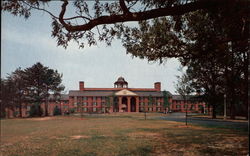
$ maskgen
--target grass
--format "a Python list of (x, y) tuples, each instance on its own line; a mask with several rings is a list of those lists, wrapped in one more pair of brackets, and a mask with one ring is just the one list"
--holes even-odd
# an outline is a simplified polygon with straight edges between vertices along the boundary
[(240, 133), (237, 131), (228, 129), (191, 126), (186, 127), (183, 123), (160, 120), (156, 118), (163, 114), (151, 113), (147, 114), (148, 120), (144, 120), (144, 113), (139, 113), (127, 114), (123, 114), (91, 115), (86, 115), (82, 118), (76, 117), (64, 117), (60, 116), (56, 117), (17, 119), (1, 120), (1, 140), (0, 155), (5, 156), (9, 156), (22, 155), (27, 156), (31, 155), (42, 156), (46, 155), (57, 156), (70, 156), (74, 155), (78, 156), (125, 156), (136, 155), (140, 156), (155, 155), (246, 155), (248, 150), (248, 135)]

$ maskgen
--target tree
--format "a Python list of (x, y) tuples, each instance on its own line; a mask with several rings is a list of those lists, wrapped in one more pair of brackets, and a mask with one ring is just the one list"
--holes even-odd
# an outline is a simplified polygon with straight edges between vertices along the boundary
[(30, 102), (34, 103), (36, 106), (36, 108), (40, 107), (41, 103), (45, 100), (45, 116), (49, 115), (48, 114), (48, 98), (51, 93), (55, 96), (59, 96), (58, 95), (64, 88), (65, 87), (61, 84), (62, 78), (62, 74), (59, 74), (57, 71), (44, 66), (39, 62), (28, 68), (24, 69), (25, 75), (24, 80), (25, 80), (27, 87), (28, 92), (27, 97), (28, 97)]
[(181, 76), (177, 76), (178, 80), (178, 83), (176, 85), (176, 91), (181, 95), (184, 100), (186, 111), (186, 126), (187, 124), (187, 111), (188, 107), (187, 102), (187, 98), (193, 91), (192, 87), (191, 86), (191, 82), (187, 75), (185, 74), (184, 74), (180, 77)]
[(168, 99), (169, 101), (169, 96), (166, 90), (164, 90), (163, 93), (163, 107), (166, 114), (167, 112), (167, 107), (168, 109), (169, 111), (169, 103)]
[(20, 68), (17, 68), (15, 71), (10, 74), (7, 78), (10, 83), (12, 83), (12, 90), (13, 88), (11, 95), (12, 93), (13, 98), (11, 99), (19, 109), (19, 117), (22, 117), (22, 110), (23, 104), (26, 100), (25, 95), (27, 91), (26, 89), (26, 85), (24, 80), (23, 79), (25, 75), (24, 71)]
[(10, 116), (9, 111), (6, 112), (6, 108), (11, 109), (13, 112), (16, 106), (13, 100), (15, 96), (14, 92), (15, 94), (14, 83), (11, 81), (6, 79), (2, 79), (1, 77), (1, 117), (5, 117), (5, 116), (9, 118)]
[[(200, 81), (195, 85), (197, 90), (199, 85), (204, 90), (207, 96), (206, 98), (213, 107), (217, 106), (221, 99), (216, 96), (220, 97), (222, 92), (227, 92), (230, 103), (231, 118), (234, 118), (235, 114), (236, 99), (240, 96), (244, 99), (244, 105), (247, 111), (247, 86), (242, 84), (247, 84), (247, 68), (249, 57), (249, 48), (248, 44), (249, 36), (249, 25), (250, 21), (249, 16), (249, 5), (243, 3), (239, 5), (233, 1), (231, 1), (230, 5), (225, 5), (222, 9), (215, 8), (211, 11), (207, 11), (201, 10), (185, 14), (179, 18), (179, 24), (173, 17), (163, 17), (154, 19), (150, 21), (141, 21), (139, 24), (139, 28), (134, 28), (132, 33), (123, 38), (124, 45), (129, 53), (136, 57), (145, 58), (150, 61), (158, 61), (162, 62), (169, 58), (175, 57), (179, 58), (183, 66), (190, 67), (190, 70), (195, 69), (193, 73), (195, 75), (194, 79), (198, 79)], [(216, 88), (219, 88), (218, 93), (215, 93)], [(215, 116), (214, 111), (213, 116), (214, 118)]]
[[(27, 19), (31, 14), (32, 10), (42, 11), (48, 13), (52, 19), (52, 36), (57, 39), (57, 44), (66, 48), (70, 40), (76, 41), (80, 47), (84, 47), (84, 43), (83, 38), (86, 39), (89, 45), (95, 45), (96, 43), (95, 33), (99, 34), (98, 41), (105, 41), (109, 46), (116, 35), (119, 39), (122, 33), (126, 37), (129, 32), (133, 32), (127, 27), (123, 25), (123, 22), (134, 21), (141, 21), (166, 16), (170, 16), (175, 18), (177, 22), (180, 22), (180, 16), (186, 13), (193, 12), (197, 10), (217, 8), (223, 7), (233, 0), (196, 0), (192, 1), (174, 0), (137, 0), (133, 1), (127, 0), (120, 0), (116, 2), (104, 2), (97, 0), (94, 2), (88, 2), (83, 0), (71, 2), (73, 9), (76, 14), (71, 17), (66, 17), (66, 11), (70, 11), (68, 0), (61, 1), (61, 8), (57, 16), (50, 11), (47, 4), (52, 2), (49, 0), (40, 1), (36, 0), (28, 0), (26, 1), (6, 1), (2, 2), (1, 8), (3, 11), (7, 11), (15, 15), (23, 16)], [(238, 1), (234, 0), (235, 3), (248, 3), (243, 0)], [(114, 27), (108, 27), (107, 24), (114, 24)], [(92, 31), (93, 28), (96, 28), (96, 33)], [(102, 25), (101, 31), (97, 27)]]
[(148, 98), (149, 100), (148, 105), (151, 106), (153, 105), (153, 98), (151, 94), (150, 94)]
[(53, 111), (53, 115), (61, 115), (61, 109), (58, 108), (58, 106), (56, 106)]
[[(25, 83), (23, 79), (24, 73), (22, 69), (21, 68), (17, 68), (15, 71), (8, 75), (6, 79), (1, 79), (1, 113), (3, 117), (3, 115), (2, 113), (6, 114), (5, 109), (7, 108), (13, 110), (11, 111), (15, 111), (15, 107), (19, 109), (19, 117), (22, 117), (22, 107), (24, 107), (23, 104), (24, 103), (26, 99), (25, 100), (26, 87)], [(14, 112), (15, 117), (17, 113), (18, 112)], [(9, 117), (9, 114), (6, 115)]]
[(15, 71), (8, 75), (7, 79), (1, 79), (1, 115), (5, 112), (5, 108), (8, 108), (14, 111), (16, 107), (19, 108), (19, 116), (22, 117), (22, 108), (24, 107), (23, 103), (30, 103), (35, 104), (31, 107), (30, 116), (41, 116), (43, 113), (40, 104), (45, 101), (45, 115), (48, 116), (48, 100), (50, 94), (53, 94), (55, 100), (58, 100), (60, 97), (60, 93), (65, 87), (61, 84), (62, 80), (62, 74), (59, 74), (57, 71), (44, 66), (39, 62), (30, 67), (23, 70), (21, 68), (17, 68)]

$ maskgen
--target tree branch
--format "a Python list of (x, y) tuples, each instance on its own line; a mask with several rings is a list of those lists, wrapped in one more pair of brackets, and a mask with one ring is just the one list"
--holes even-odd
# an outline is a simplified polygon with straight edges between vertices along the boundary
[(124, 14), (129, 14), (130, 12), (126, 5), (124, 0), (119, 0), (120, 6)]
[[(163, 8), (154, 9), (142, 12), (131, 13), (127, 14), (123, 13), (124, 14), (118, 15), (102, 16), (95, 19), (91, 20), (87, 23), (82, 25), (77, 25), (73, 26), (66, 23), (63, 19), (66, 9), (67, 4), (68, 6), (68, 1), (64, 0), (64, 2), (62, 5), (62, 9), (59, 18), (60, 23), (65, 27), (67, 31), (71, 32), (80, 31), (85, 31), (90, 30), (94, 27), (98, 25), (107, 24), (112, 24), (120, 22), (137, 21), (145, 20), (159, 17), (164, 16), (182, 15), (186, 13), (202, 9), (206, 9), (222, 5), (226, 3), (231, 0), (205, 0), (201, 1), (193, 2), (187, 4), (175, 6)], [(122, 2), (125, 4), (123, 0), (120, 0), (121, 8), (122, 6)], [(124, 12), (126, 11), (126, 8), (122, 8)]]

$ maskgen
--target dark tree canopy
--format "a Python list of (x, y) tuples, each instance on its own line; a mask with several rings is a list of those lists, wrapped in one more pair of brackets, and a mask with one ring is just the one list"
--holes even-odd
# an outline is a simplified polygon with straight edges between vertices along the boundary
[[(76, 41), (80, 47), (84, 47), (85, 44), (93, 45), (97, 44), (97, 40), (106, 42), (109, 46), (116, 35), (117, 38), (126, 37), (132, 33), (131, 27), (127, 27), (122, 23), (132, 21), (142, 21), (167, 16), (172, 17), (176, 22), (178, 26), (181, 22), (181, 16), (187, 13), (193, 12), (197, 10), (207, 10), (215, 8), (220, 8), (233, 2), (238, 3), (247, 3), (247, 0), (179, 0), (130, 0), (108, 1), (94, 0), (96, 1), (79, 0), (71, 1), (65, 0), (61, 2), (57, 2), (59, 13), (54, 13), (49, 6), (52, 1), (48, 0), (32, 0), (20, 1), (15, 0), (11, 1), (5, 1), (1, 3), (1, 8), (3, 11), (7, 11), (15, 15), (23, 16), (27, 19), (31, 14), (33, 9), (34, 10), (44, 11), (50, 15), (52, 19), (52, 37), (57, 38), (57, 44), (66, 48), (70, 40)], [(115, 24), (112, 26), (108, 25), (110, 24)], [(97, 28), (94, 32), (93, 28)]]
[(30, 103), (34, 104), (33, 109), (30, 115), (40, 115), (42, 114), (40, 106), (41, 102), (45, 102), (45, 115), (48, 115), (48, 100), (50, 93), (56, 98), (60, 96), (60, 92), (64, 90), (64, 86), (62, 84), (62, 74), (58, 73), (58, 71), (45, 66), (39, 62), (32, 66), (27, 68), (23, 70), (20, 67), (13, 72), (5, 79), (1, 79), (1, 117), (5, 110), (3, 109), (7, 108), (14, 109), (14, 107), (19, 107), (19, 114), (21, 118), (23, 103)]

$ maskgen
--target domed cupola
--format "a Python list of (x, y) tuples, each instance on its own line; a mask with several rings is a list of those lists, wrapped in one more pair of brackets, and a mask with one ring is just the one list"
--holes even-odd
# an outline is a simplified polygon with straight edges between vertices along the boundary
[(123, 77), (119, 77), (117, 81), (114, 83), (114, 87), (117, 88), (128, 88), (128, 84)]

